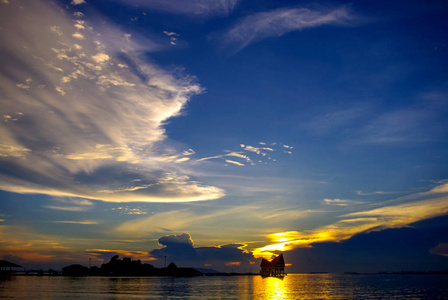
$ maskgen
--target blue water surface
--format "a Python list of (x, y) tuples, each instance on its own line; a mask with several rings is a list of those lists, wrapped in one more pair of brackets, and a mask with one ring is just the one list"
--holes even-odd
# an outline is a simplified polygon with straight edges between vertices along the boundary
[(321, 274), (290, 274), (283, 278), (263, 278), (259, 276), (206, 276), (182, 278), (166, 277), (86, 277), (12, 276), (0, 279), (0, 299), (7, 299), (448, 299), (448, 275), (379, 275)]

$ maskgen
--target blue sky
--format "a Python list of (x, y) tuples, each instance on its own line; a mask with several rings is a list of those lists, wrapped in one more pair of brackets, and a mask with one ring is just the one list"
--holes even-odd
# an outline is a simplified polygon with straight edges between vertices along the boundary
[[(225, 269), (257, 270), (260, 259), (283, 251), (291, 272), (325, 270), (304, 262), (331, 256), (331, 271), (373, 270), (368, 246), (372, 241), (383, 242), (382, 256), (401, 261), (389, 269), (395, 271), (404, 266), (420, 270), (422, 266), (409, 264), (419, 257), (426, 259), (428, 269), (448, 269), (448, 240), (445, 217), (448, 212), (447, 150), (448, 80), (447, 2), (443, 1), (370, 1), (342, 2), (213, 0), (126, 0), (20, 1), (4, 0), (0, 2), (1, 73), (0, 168), (0, 255), (21, 264), (59, 266), (90, 260), (97, 265), (116, 254), (132, 256), (162, 267), (164, 255), (179, 265)], [(411, 247), (401, 240), (389, 237), (416, 230), (413, 259), (401, 254)], [(356, 247), (359, 261), (351, 265), (346, 259)], [(425, 232), (431, 232), (431, 241), (424, 240)], [(422, 224), (432, 224), (430, 229), (419, 229)]]

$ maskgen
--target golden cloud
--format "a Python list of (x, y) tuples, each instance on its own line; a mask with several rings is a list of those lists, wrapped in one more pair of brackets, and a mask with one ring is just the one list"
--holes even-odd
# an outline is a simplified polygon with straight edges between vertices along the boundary
[(441, 193), (446, 193), (446, 183), (435, 187), (428, 192), (416, 194), (396, 199), (395, 201), (401, 201), (412, 198), (433, 196), (429, 199), (386, 206), (364, 211), (355, 212), (347, 214), (341, 216), (342, 219), (332, 224), (305, 231), (295, 231), (279, 232), (267, 235), (267, 237), (270, 242), (268, 245), (255, 249), (253, 254), (257, 257), (269, 257), (279, 251), (286, 251), (301, 247), (310, 247), (312, 244), (322, 242), (339, 242), (348, 239), (357, 234), (368, 231), (390, 228), (400, 228), (419, 221), (444, 215), (448, 213), (448, 196), (439, 197)]

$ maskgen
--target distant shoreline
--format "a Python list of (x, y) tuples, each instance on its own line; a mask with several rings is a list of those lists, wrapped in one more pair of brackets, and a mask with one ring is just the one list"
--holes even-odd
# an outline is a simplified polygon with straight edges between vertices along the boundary
[[(60, 273), (57, 274), (45, 272), (41, 273), (32, 273), (28, 274), (22, 271), (18, 272), (0, 273), (0, 277), (5, 276), (22, 276), (45, 277), (93, 277), (126, 278), (133, 278), (170, 277), (183, 277), (220, 276), (224, 277), (233, 276), (262, 276), (258, 273), (206, 273), (194, 275), (189, 275), (185, 276), (172, 274), (174, 275), (67, 275)], [(406, 271), (402, 272), (376, 272), (372, 273), (366, 272), (346, 272), (340, 273), (318, 272), (289, 273), (289, 275), (323, 275), (328, 274), (335, 275), (333, 274), (342, 275), (448, 275), (448, 271)]]
[(9, 273), (0, 274), (0, 276), (18, 276), (49, 277), (94, 277), (127, 278), (136, 278), (167, 277), (195, 277), (208, 276), (206, 277), (215, 276), (262, 276), (257, 273), (212, 273), (192, 275), (133, 275), (66, 275), (61, 273), (57, 274), (52, 274), (44, 272), (42, 273), (35, 273), (27, 274), (24, 272), (13, 272)]

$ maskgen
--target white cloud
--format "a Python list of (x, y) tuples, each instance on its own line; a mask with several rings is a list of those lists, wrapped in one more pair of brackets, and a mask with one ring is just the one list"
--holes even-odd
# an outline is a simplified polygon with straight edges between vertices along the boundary
[(190, 158), (188, 157), (184, 157), (180, 158), (175, 161), (176, 163), (183, 162), (190, 160)]
[(189, 149), (184, 151), (183, 151), (182, 155), (189, 156), (195, 154), (195, 151), (193, 149)]
[(244, 166), (244, 164), (234, 161), (230, 160), (225, 160), (226, 162), (232, 164), (240, 166)]
[(116, 2), (120, 2), (126, 5), (136, 5), (160, 11), (176, 14), (182, 14), (192, 16), (204, 17), (218, 14), (219, 15), (226, 15), (231, 12), (239, 1), (240, 0), (191, 0), (187, 1), (181, 0), (172, 0), (168, 1), (164, 0), (154, 0), (150, 1), (144, 0), (115, 0)]
[[(163, 125), (169, 118), (179, 115), (191, 96), (203, 92), (194, 77), (180, 74), (175, 75), (138, 55), (156, 44), (147, 40), (139, 44), (139, 35), (130, 40), (124, 32), (107, 23), (98, 31), (86, 20), (75, 20), (49, 1), (26, 1), (18, 0), (4, 8), (11, 18), (8, 22), (0, 19), (0, 32), (9, 42), (0, 45), (5, 61), (0, 71), (2, 78), (8, 78), (8, 74), (14, 74), (18, 78), (28, 78), (32, 75), (32, 81), (26, 80), (26, 90), (11, 79), (0, 81), (0, 89), (4, 92), (0, 101), (1, 113), (15, 119), (17, 110), (26, 116), (27, 122), (9, 122), (12, 126), (0, 121), (0, 166), (8, 166), (12, 171), (0, 173), (0, 189), (20, 193), (38, 193), (63, 197), (72, 197), (115, 202), (174, 202), (208, 200), (223, 197), (224, 190), (191, 180), (179, 166), (194, 152), (189, 150), (182, 154), (169, 154), (173, 159), (165, 160), (158, 159), (167, 155), (163, 142), (166, 137)], [(45, 208), (63, 210), (84, 210), (85, 206), (47, 205)], [(90, 29), (80, 34), (73, 25), (74, 21)], [(140, 188), (128, 184), (135, 178), (141, 178)], [(175, 175), (167, 181), (167, 170)], [(75, 14), (75, 18), (82, 18), (83, 14)], [(37, 28), (36, 23), (43, 24)]]
[(181, 35), (180, 34), (173, 32), (163, 31), (163, 33), (167, 35), (169, 38), (170, 36), (170, 44), (175, 45), (176, 45), (177, 37)]
[(255, 147), (248, 145), (241, 144), (240, 146), (245, 150), (247, 151), (254, 152), (260, 155), (260, 154), (262, 155), (265, 154), (261, 151), (263, 150), (272, 151), (270, 152), (275, 151), (274, 149), (266, 147)]
[(430, 194), (447, 193), (448, 193), (448, 183), (446, 182), (443, 183), (435, 187), (429, 191)]
[(377, 226), (388, 227), (401, 227), (411, 223), (426, 219), (432, 218), (446, 214), (448, 211), (448, 198), (446, 197), (433, 197), (432, 199), (415, 201), (415, 202), (406, 203), (390, 206), (386, 206), (366, 211), (351, 213), (344, 216), (345, 217), (357, 217), (376, 218), (380, 221), (373, 223)]
[[(248, 145), (242, 144), (238, 145), (243, 149), (239, 151), (223, 150), (228, 153), (224, 154), (207, 157), (204, 157), (196, 160), (196, 162), (215, 159), (220, 159), (225, 162), (242, 166), (246, 163), (252, 165), (256, 165), (257, 163), (264, 164), (268, 161), (274, 162), (278, 160), (269, 156), (273, 152), (278, 151), (274, 147), (276, 143), (271, 144), (272, 147), (256, 147)], [(228, 160), (227, 157), (235, 157), (244, 160), (244, 163), (239, 161), (232, 160)], [(256, 154), (261, 156), (262, 160), (255, 160), (250, 157)], [(290, 151), (283, 151), (283, 153), (289, 154), (293, 153)], [(288, 146), (284, 148), (292, 149), (294, 147)], [(259, 145), (266, 145), (266, 143), (260, 142)]]
[(247, 161), (247, 162), (251, 162), (251, 160), (249, 156), (245, 155), (240, 152), (230, 152), (224, 155), (225, 156), (229, 156), (241, 158)]
[[(69, 197), (53, 197), (52, 200), (58, 202), (58, 204), (56, 205), (49, 205), (41, 206), (48, 209), (65, 211), (80, 212), (87, 211), (93, 208), (94, 204), (90, 201), (85, 199)], [(63, 205), (60, 204), (63, 203)]]
[(82, 40), (84, 39), (84, 36), (81, 34), (77, 32), (75, 33), (73, 33), (72, 36), (77, 39)]
[(393, 194), (398, 192), (390, 192), (378, 191), (374, 191), (369, 193), (363, 192), (359, 190), (355, 192), (357, 193), (356, 194), (361, 196), (376, 195), (380, 195)]
[(201, 158), (197, 160), (198, 162), (207, 160), (221, 158), (225, 156), (226, 155), (216, 155), (218, 156), (214, 156)]
[(252, 160), (251, 160), (249, 156), (245, 155), (241, 152), (238, 152), (225, 150), (225, 152), (229, 152), (230, 153), (214, 156), (201, 158), (201, 159), (196, 160), (197, 162), (214, 159), (224, 159), (226, 162), (243, 166), (245, 164), (242, 164), (242, 163), (230, 160), (226, 160), (225, 158), (230, 156), (231, 157), (235, 157), (244, 159), (247, 162), (251, 164), (254, 164)]
[(122, 213), (122, 214), (133, 215), (147, 215), (148, 213), (148, 209), (143, 207), (140, 207), (132, 208), (128, 206), (121, 206), (123, 207), (119, 207), (111, 208), (112, 211), (116, 211)]
[(18, 145), (8, 144), (0, 144), (0, 157), (25, 157), (31, 150)]
[(62, 224), (72, 224), (89, 225), (95, 225), (100, 223), (96, 221), (83, 220), (85, 221), (54, 221), (51, 223)]
[(364, 202), (362, 202), (353, 200), (341, 199), (328, 199), (328, 198), (323, 200), (325, 204), (329, 205), (344, 206), (348, 206), (354, 204), (360, 204)]
[(22, 89), (28, 90), (30, 87), (29, 85), (24, 85), (26, 84), (18, 83), (20, 84), (16, 84), (16, 86)]
[(74, 5), (78, 5), (86, 3), (85, 0), (72, 0), (71, 4)]
[(58, 26), (51, 26), (50, 29), (51, 31), (59, 36), (62, 36), (63, 34)]
[(63, 206), (45, 205), (47, 206), (42, 206), (42, 207), (54, 210), (70, 211), (74, 212), (78, 212), (90, 210), (89, 209), (88, 207), (84, 207), (68, 206)]
[(81, 24), (78, 23), (74, 25), (75, 28), (79, 30), (82, 30), (86, 28)]
[(180, 36), (180, 34), (173, 32), (164, 31), (162, 32), (168, 36)]
[(279, 37), (289, 32), (299, 30), (327, 25), (338, 25), (347, 24), (353, 17), (346, 5), (335, 9), (317, 9), (313, 10), (306, 8), (281, 8), (267, 12), (256, 13), (248, 16), (239, 21), (229, 30), (220, 37), (224, 46), (230, 49), (231, 52), (235, 53), (241, 50), (250, 44), (271, 37)]

